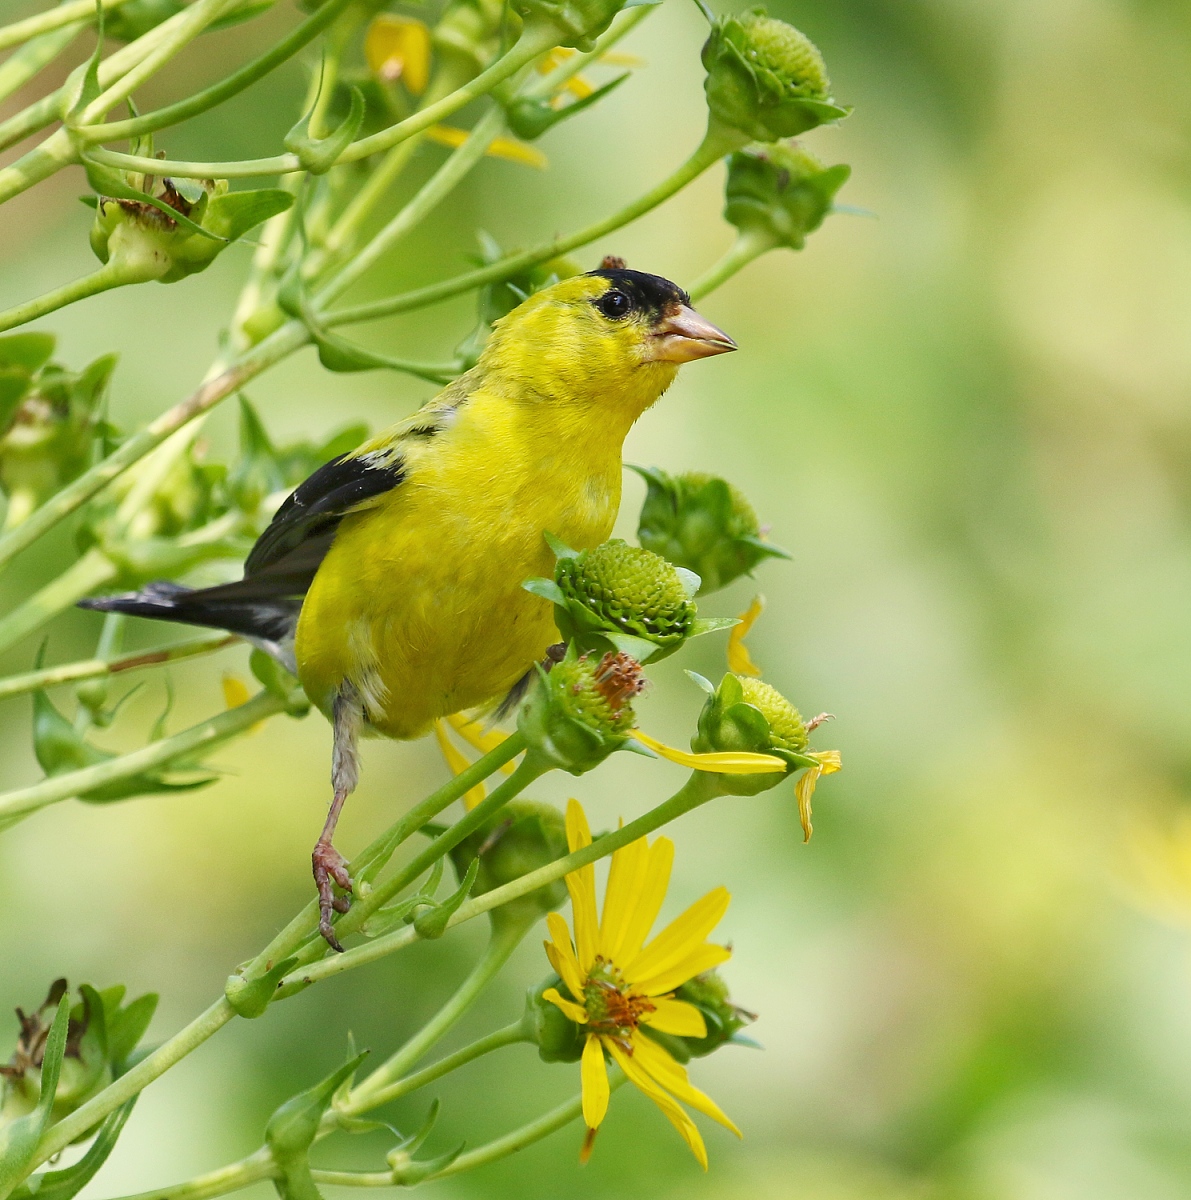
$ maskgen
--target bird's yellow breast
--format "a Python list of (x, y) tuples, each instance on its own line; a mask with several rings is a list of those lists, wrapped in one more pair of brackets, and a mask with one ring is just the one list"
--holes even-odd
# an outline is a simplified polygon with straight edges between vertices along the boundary
[(299, 677), (311, 699), (326, 711), (343, 680), (352, 683), (363, 697), (370, 724), (390, 737), (409, 738), (421, 734), (436, 718), (502, 696), (557, 638), (550, 604), (522, 590), (525, 578), (552, 575), (554, 559), (542, 535), (548, 531), (575, 548), (591, 547), (608, 538), (620, 498), (620, 453), (627, 422), (578, 420), (564, 407), (517, 403), (480, 389), (457, 410), (449, 427), (426, 438), (409, 438), (401, 443), (406, 479), (371, 508), (345, 518), (305, 600), (295, 638)]

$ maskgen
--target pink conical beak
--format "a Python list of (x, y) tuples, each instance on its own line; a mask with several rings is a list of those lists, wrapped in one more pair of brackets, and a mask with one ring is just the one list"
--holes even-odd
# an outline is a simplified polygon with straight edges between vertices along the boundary
[(663, 317), (651, 330), (646, 355), (647, 360), (682, 363), (735, 350), (737, 346), (731, 338), (688, 306), (683, 305), (673, 314)]

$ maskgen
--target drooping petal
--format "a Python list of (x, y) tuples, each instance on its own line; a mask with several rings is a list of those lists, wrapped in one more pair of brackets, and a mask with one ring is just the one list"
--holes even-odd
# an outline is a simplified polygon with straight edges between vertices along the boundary
[(730, 895), (724, 887), (718, 887), (705, 895), (667, 925), (640, 953), (621, 967), (626, 981), (631, 984), (640, 979), (653, 977), (675, 965), (700, 947), (724, 915), (730, 902)]
[[(544, 169), (549, 165), (546, 156), (536, 148), (516, 139), (504, 137), (499, 137), (492, 140), (485, 153), (489, 156), (503, 159), (540, 169)], [(433, 126), (425, 132), (428, 139), (453, 148), (459, 148), (470, 136), (469, 131), (450, 126), (438, 124)]]
[(651, 997), (671, 992), (690, 979), (727, 961), (731, 956), (731, 951), (722, 946), (706, 943), (685, 958), (657, 975), (633, 981), (633, 992)]
[[(479, 721), (460, 712), (450, 715), (446, 719), (454, 730), (475, 749), (486, 755), (505, 741), (509, 736), (496, 729), (486, 730)], [(509, 762), (500, 767), (505, 774), (511, 774), (516, 768), (515, 762)]]
[(578, 997), (582, 996), (584, 974), (580, 970), (571, 941), (569, 929), (560, 914), (553, 912), (547, 915), (547, 925), (551, 936), (554, 953), (551, 957), (551, 961), (560, 977), (574, 996)]
[(798, 804), (801, 824), (804, 835), (804, 842), (809, 842), (813, 832), (812, 815), (812, 800), (819, 777), (838, 772), (842, 767), (842, 760), (839, 750), (816, 752), (809, 756), (818, 760), (818, 766), (808, 769), (796, 780), (795, 791)]
[[(573, 920), (579, 968), (584, 975), (589, 971), (598, 952), (599, 924), (596, 905), (594, 864), (589, 864), (567, 874), (566, 883), (572, 902)], [(572, 853), (591, 844), (591, 832), (584, 812), (577, 800), (571, 799), (568, 803), (566, 818), (568, 845)]]
[(634, 1061), (635, 1056), (627, 1055), (612, 1039), (604, 1039), (604, 1045), (630, 1082), (657, 1104), (681, 1135), (705, 1171), (708, 1165), (706, 1149), (699, 1131), (687, 1113), (654, 1081), (653, 1077)]
[(755, 774), (785, 771), (787, 763), (775, 756), (742, 751), (730, 752), (695, 753), (668, 746), (635, 728), (630, 734), (661, 757), (690, 769), (723, 774)]
[(579, 1024), (585, 1024), (588, 1019), (586, 1011), (582, 1006), (566, 999), (554, 988), (547, 988), (542, 993), (542, 997), (557, 1007), (571, 1020)]
[(610, 1086), (601, 1041), (597, 1035), (589, 1034), (586, 1040), (581, 1061), (582, 1114), (587, 1127), (593, 1130), (598, 1128), (606, 1115), (610, 1092)]
[[(434, 732), (440, 751), (453, 774), (457, 776), (467, 769), (471, 765), (464, 755), (450, 740), (443, 720), (437, 720), (434, 726)], [(482, 781), (467, 792), (463, 798), (465, 808), (469, 811), (474, 808), (486, 798), (486, 789)]]
[(732, 1131), (739, 1137), (743, 1136), (739, 1129), (707, 1095), (690, 1084), (685, 1068), (674, 1059), (665, 1049), (645, 1036), (635, 1034), (632, 1040), (634, 1061), (663, 1087), (678, 1099)]
[(605, 894), (601, 927), (601, 953), (607, 961), (618, 962), (623, 941), (643, 888), (649, 861), (649, 848), (646, 839), (642, 838), (613, 852)]
[(705, 1038), (707, 1034), (705, 1018), (698, 1008), (686, 1002), (674, 999), (659, 998), (653, 1001), (655, 1008), (653, 1012), (643, 1014), (640, 1019), (642, 1024), (646, 1024), (664, 1033), (682, 1037)]
[(748, 609), (739, 615), (739, 623), (730, 629), (727, 646), (727, 656), (728, 668), (734, 674), (760, 678), (762, 672), (752, 659), (744, 640), (755, 622), (764, 610), (765, 600), (763, 596), (757, 594), (753, 599)]
[(634, 899), (627, 918), (616, 960), (618, 964), (629, 961), (636, 956), (649, 933), (664, 902), (673, 861), (674, 845), (667, 837), (659, 837), (648, 847), (648, 857), (640, 890)]

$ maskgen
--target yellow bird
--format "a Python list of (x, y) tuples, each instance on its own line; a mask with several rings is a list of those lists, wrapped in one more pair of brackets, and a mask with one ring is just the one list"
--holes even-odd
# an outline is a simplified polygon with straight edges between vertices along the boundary
[(295, 672), (310, 699), (333, 725), (332, 804), (311, 860), (320, 898), (322, 935), (337, 949), (331, 912), (347, 910), (352, 879), (332, 840), (340, 810), (358, 780), (357, 739), (366, 729), (401, 740), (421, 736), (441, 717), (499, 699), (517, 685), (557, 639), (550, 603), (522, 589), (524, 579), (553, 574), (553, 556), (543, 535), (549, 532), (576, 549), (594, 547), (610, 535), (620, 502), (622, 444), (632, 424), (665, 392), (681, 363), (735, 349), (732, 339), (693, 311), (683, 290), (659, 276), (613, 267), (570, 278), (534, 294), (497, 324), (477, 364), (410, 417), (311, 474), (284, 502), (248, 556), (242, 581), (197, 591), (159, 582), (137, 593), (84, 601), (84, 607), (227, 629), (261, 646)]

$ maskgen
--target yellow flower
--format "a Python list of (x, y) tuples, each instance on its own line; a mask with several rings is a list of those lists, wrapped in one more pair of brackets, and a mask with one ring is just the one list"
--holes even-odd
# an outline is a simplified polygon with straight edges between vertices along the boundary
[(756, 595), (745, 613), (739, 614), (739, 623), (731, 629), (728, 640), (727, 651), (728, 668), (733, 674), (759, 678), (762, 673), (761, 668), (756, 665), (744, 643), (744, 639), (757, 619), (763, 613), (766, 601), (762, 595)]
[[(708, 893), (645, 944), (664, 900), (673, 858), (673, 842), (662, 836), (649, 845), (644, 837), (613, 853), (601, 920), (597, 913), (593, 864), (565, 876), (572, 903), (574, 943), (564, 918), (553, 912), (546, 916), (551, 939), (545, 943), (546, 954), (571, 997), (566, 999), (556, 988), (547, 989), (542, 996), (588, 1030), (581, 1061), (582, 1113), (588, 1130), (580, 1160), (587, 1161), (596, 1132), (606, 1114), (610, 1092), (606, 1056), (618, 1065), (628, 1079), (660, 1107), (706, 1170), (707, 1154), (701, 1135), (682, 1103), (714, 1119), (741, 1137), (740, 1131), (710, 1098), (690, 1084), (685, 1068), (643, 1030), (649, 1027), (678, 1037), (706, 1037), (706, 1022), (697, 1007), (673, 998), (674, 991), (690, 979), (729, 959), (730, 950), (704, 940), (725, 913), (731, 897), (722, 886)], [(591, 833), (581, 805), (571, 799), (565, 817), (570, 852), (591, 844)]]
[(391, 83), (401, 80), (411, 95), (420, 95), (428, 85), (431, 53), (431, 40), (429, 28), (418, 19), (381, 12), (372, 21), (365, 36), (364, 51), (370, 70), (380, 80)]
[[(546, 169), (549, 161), (542, 152), (520, 140), (506, 137), (496, 137), (489, 146), (485, 154), (540, 169)], [(469, 136), (469, 132), (455, 127), (443, 125), (435, 125), (426, 131), (426, 136), (431, 140), (456, 149), (463, 144)]]

